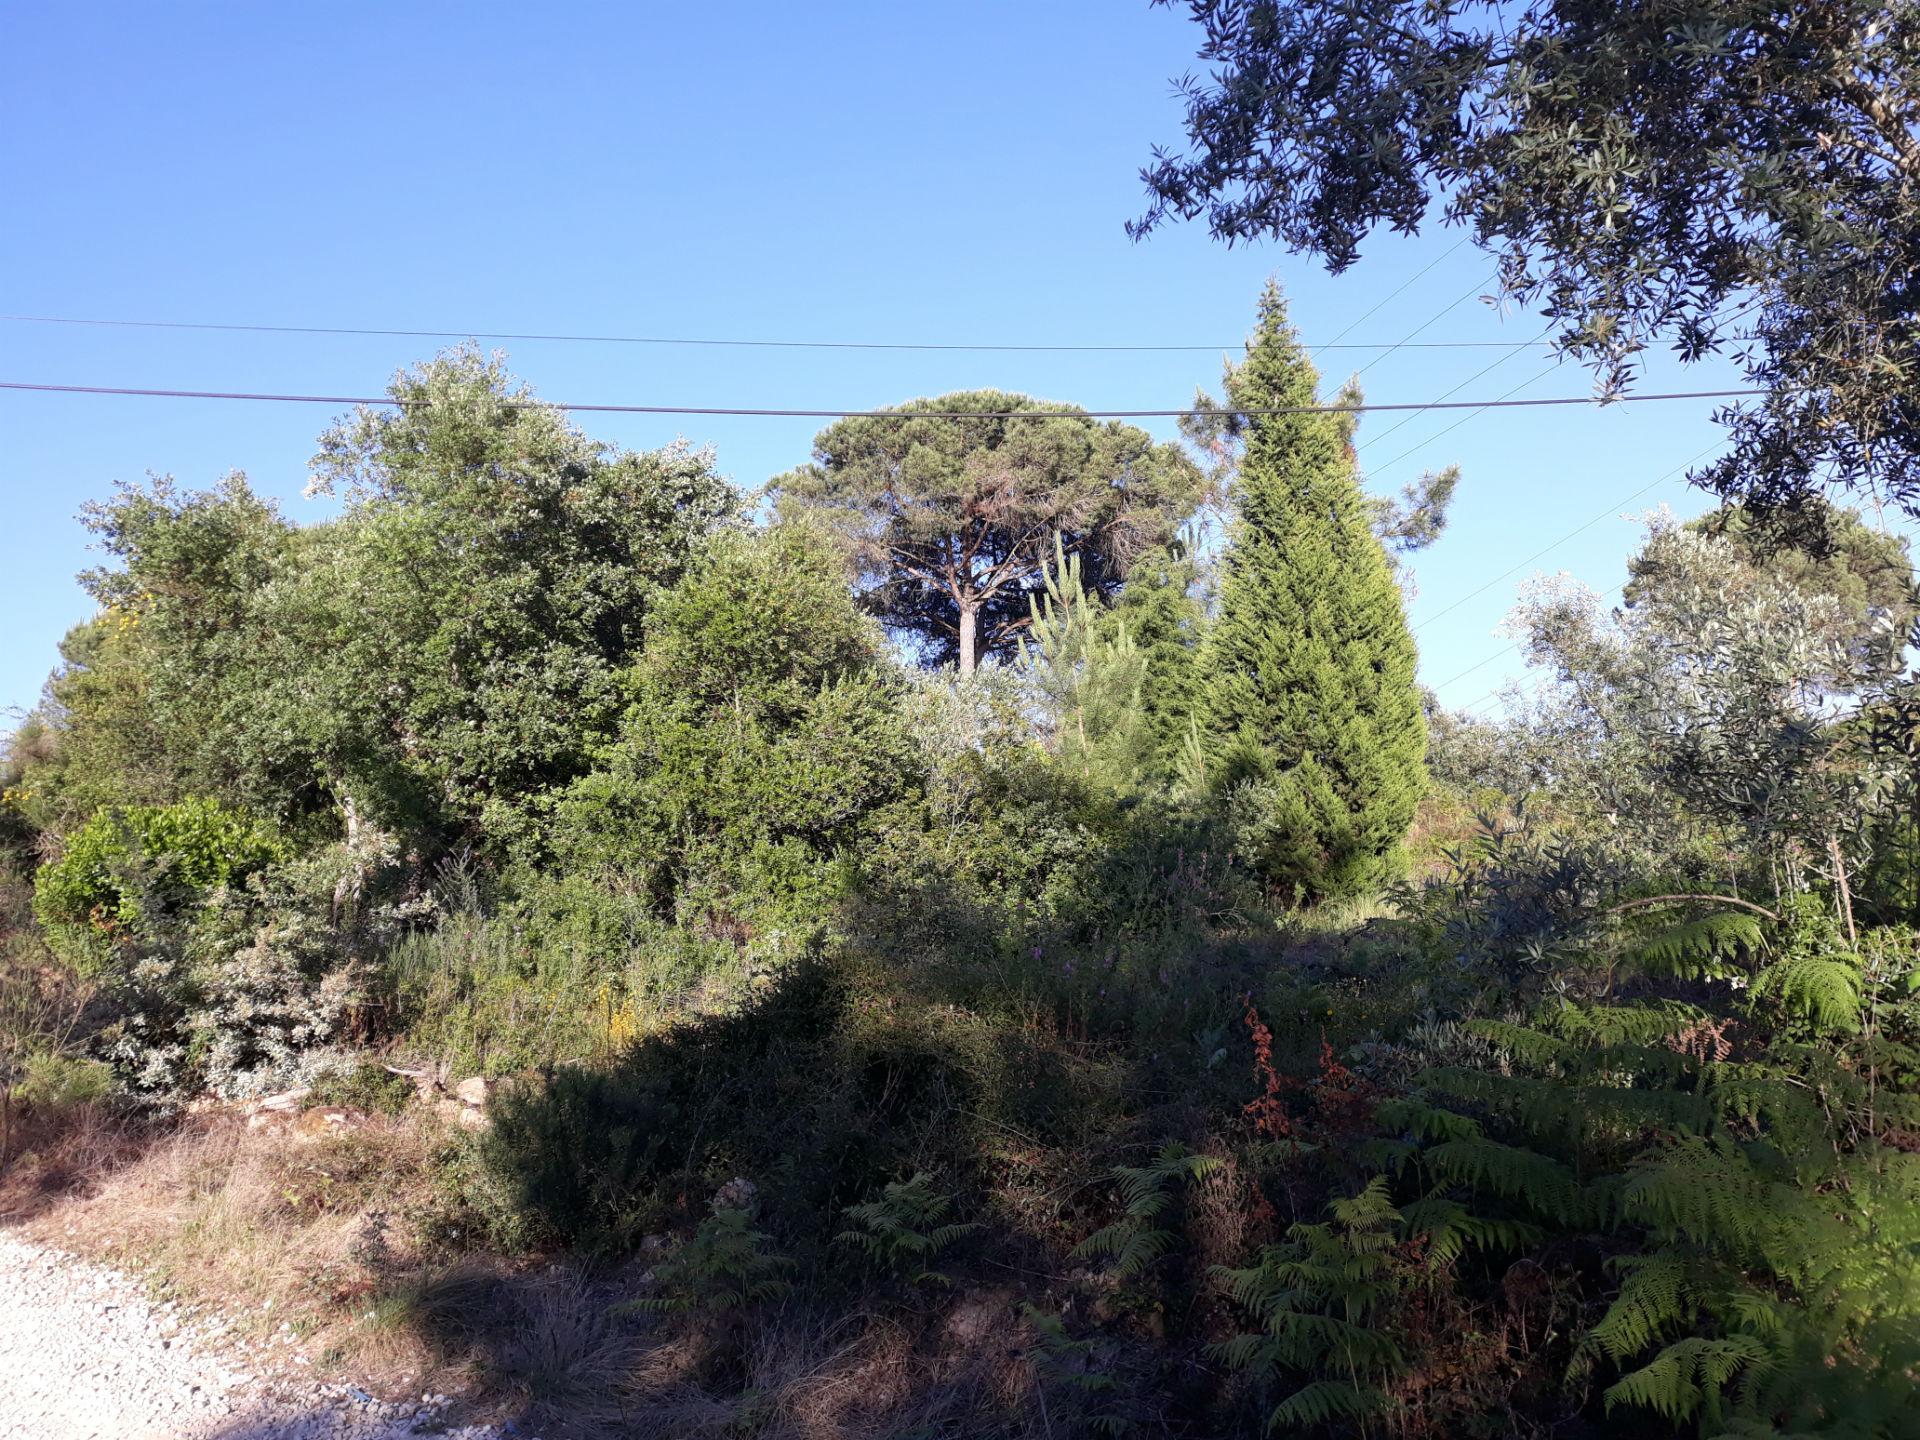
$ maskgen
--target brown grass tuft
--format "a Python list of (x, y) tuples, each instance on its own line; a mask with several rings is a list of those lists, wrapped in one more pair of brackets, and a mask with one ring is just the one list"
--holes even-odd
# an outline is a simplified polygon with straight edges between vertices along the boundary
[(67, 1106), (58, 1111), (16, 1113), (7, 1161), (0, 1169), (0, 1225), (21, 1225), (91, 1192), (106, 1177), (133, 1163), (152, 1146), (158, 1133), (151, 1124), (132, 1119), (107, 1103)]

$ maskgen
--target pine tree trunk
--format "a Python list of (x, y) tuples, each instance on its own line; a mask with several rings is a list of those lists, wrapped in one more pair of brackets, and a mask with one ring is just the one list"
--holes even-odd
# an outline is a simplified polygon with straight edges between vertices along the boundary
[(977, 602), (961, 601), (959, 608), (959, 627), (958, 632), (959, 654), (959, 672), (963, 677), (974, 674), (977, 664), (977, 632), (978, 610)]

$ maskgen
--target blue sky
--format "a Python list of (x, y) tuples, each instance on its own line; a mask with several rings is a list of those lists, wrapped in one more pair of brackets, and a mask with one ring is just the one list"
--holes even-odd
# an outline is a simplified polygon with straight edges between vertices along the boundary
[[(1544, 322), (1479, 304), (1492, 265), (1452, 232), (1379, 237), (1341, 278), (1275, 247), (1222, 248), (1194, 225), (1128, 241), (1150, 145), (1180, 138), (1170, 78), (1191, 68), (1196, 29), (1146, 1), (798, 6), (749, 2), (726, 7), (448, 4), (10, 6), (0, 21), (0, 313), (325, 326), (958, 343), (1238, 345), (1265, 277), (1280, 276), (1306, 340), (1528, 341)], [(1495, 630), (1527, 574), (1565, 569), (1603, 589), (1618, 582), (1638, 529), (1618, 516), (1666, 501), (1687, 514), (1706, 506), (1677, 473), (1717, 443), (1708, 401), (1368, 417), (1361, 459), (1382, 491), (1450, 462), (1464, 469), (1451, 529), (1417, 564), (1416, 624), (1424, 676), (1454, 705), (1479, 703), (1521, 667)], [(152, 470), (200, 487), (237, 468), (300, 520), (326, 513), (299, 493), (327, 408), (0, 393), (0, 566), (9, 624), (0, 637), (0, 708), (32, 703), (66, 629), (90, 608), (72, 575), (93, 562), (74, 514), (85, 501)], [(985, 384), (1103, 409), (1177, 407), (1218, 377), (1218, 355), (934, 353), (680, 348), (522, 342), (506, 346), (514, 369), (551, 400), (852, 409)], [(372, 337), (276, 336), (0, 322), (0, 381), (368, 394), (436, 342)], [(1355, 368), (1376, 402), (1586, 393), (1588, 376), (1535, 350), (1323, 351), (1328, 390)], [(630, 447), (712, 441), (724, 470), (748, 486), (805, 459), (816, 421), (592, 416), (585, 428)], [(1660, 362), (1647, 389), (1720, 389), (1730, 369)], [(1430, 263), (1431, 270), (1371, 316), (1362, 315)]]

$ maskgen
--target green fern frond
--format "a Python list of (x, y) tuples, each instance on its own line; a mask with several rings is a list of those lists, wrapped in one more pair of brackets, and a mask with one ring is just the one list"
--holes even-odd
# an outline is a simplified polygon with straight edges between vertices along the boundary
[(1413, 1141), (1373, 1136), (1364, 1138), (1353, 1145), (1350, 1152), (1359, 1169), (1392, 1175), (1397, 1179), (1420, 1154), (1420, 1146)]
[(1078, 1258), (1112, 1257), (1120, 1278), (1136, 1278), (1179, 1243), (1174, 1231), (1153, 1224), (1167, 1212), (1177, 1195), (1177, 1188), (1215, 1173), (1224, 1162), (1216, 1157), (1192, 1153), (1176, 1142), (1167, 1142), (1147, 1167), (1115, 1167), (1110, 1173), (1119, 1185), (1124, 1212), (1121, 1219), (1092, 1233), (1070, 1252)]
[(1857, 1029), (1863, 1000), (1863, 978), (1857, 957), (1826, 954), (1798, 954), (1766, 968), (1755, 983), (1755, 994), (1774, 996), (1786, 1011), (1829, 1031)]
[(1468, 1032), (1488, 1041), (1531, 1068), (1546, 1069), (1568, 1058), (1570, 1053), (1567, 1042), (1538, 1030), (1504, 1021), (1492, 1020), (1473, 1020), (1465, 1025)]
[(1793, 1068), (1765, 1062), (1723, 1062), (1704, 1067), (1705, 1098), (1723, 1122), (1741, 1121), (1753, 1126), (1765, 1125), (1783, 1144), (1802, 1150), (1819, 1146), (1828, 1131), (1828, 1112), (1818, 1095)]
[(1259, 1334), (1243, 1334), (1206, 1346), (1206, 1353), (1236, 1374), (1245, 1376), (1257, 1383), (1268, 1382), (1277, 1375), (1281, 1367), (1266, 1336)]
[(1474, 1215), (1456, 1201), (1430, 1196), (1403, 1208), (1403, 1229), (1408, 1238), (1424, 1237), (1428, 1267), (1437, 1269), (1451, 1264), (1469, 1249), (1513, 1251), (1539, 1243), (1543, 1233), (1540, 1227), (1523, 1222)]
[(1602, 1317), (1583, 1337), (1575, 1359), (1576, 1368), (1584, 1368), (1592, 1352), (1601, 1352), (1617, 1363), (1641, 1352), (1692, 1315), (1695, 1267), (1688, 1258), (1668, 1250), (1646, 1255), (1624, 1257), (1617, 1265), (1626, 1273), (1620, 1290)]
[(1722, 911), (1679, 923), (1640, 943), (1633, 958), (1646, 973), (1695, 980), (1723, 979), (1746, 971), (1741, 959), (1762, 949), (1766, 936), (1760, 918), (1742, 911)]
[(907, 1180), (887, 1183), (878, 1198), (848, 1207), (841, 1213), (858, 1228), (839, 1232), (835, 1241), (854, 1246), (877, 1267), (915, 1284), (949, 1284), (949, 1278), (927, 1263), (962, 1240), (978, 1233), (983, 1227), (975, 1222), (942, 1222), (953, 1206), (952, 1197), (935, 1191), (931, 1175), (921, 1171)]
[(1795, 1187), (1769, 1180), (1757, 1173), (1745, 1155), (1728, 1141), (1685, 1136), (1635, 1164), (1622, 1193), (1623, 1214), (1660, 1232), (1684, 1237), (1738, 1261), (1766, 1263), (1771, 1268), (1798, 1268), (1789, 1249), (1778, 1243), (1784, 1231), (1805, 1229), (1806, 1199)]
[(1737, 1335), (1718, 1338), (1687, 1337), (1667, 1346), (1650, 1364), (1623, 1377), (1603, 1393), (1609, 1413), (1616, 1405), (1629, 1404), (1652, 1409), (1671, 1422), (1688, 1420), (1704, 1410), (1710, 1419), (1719, 1415), (1724, 1388), (1742, 1369), (1757, 1369), (1770, 1365), (1772, 1358), (1765, 1346), (1752, 1337)]
[(1319, 1380), (1306, 1385), (1279, 1403), (1268, 1417), (1267, 1428), (1270, 1433), (1284, 1427), (1297, 1430), (1327, 1424), (1336, 1419), (1357, 1419), (1377, 1413), (1386, 1407), (1386, 1396), (1378, 1389), (1359, 1387), (1342, 1380)]
[(1307, 1381), (1274, 1410), (1269, 1428), (1297, 1428), (1369, 1412), (1380, 1394), (1375, 1383), (1403, 1373), (1407, 1363), (1390, 1324), (1405, 1298), (1408, 1270), (1396, 1252), (1406, 1219), (1392, 1203), (1386, 1177), (1375, 1176), (1359, 1193), (1330, 1201), (1327, 1222), (1293, 1224), (1284, 1243), (1266, 1246), (1255, 1265), (1239, 1269), (1215, 1267), (1213, 1275), (1260, 1329), (1208, 1348), (1228, 1369), (1264, 1382), (1291, 1373)]
[(1544, 1217), (1564, 1223), (1577, 1223), (1588, 1212), (1570, 1172), (1562, 1164), (1536, 1152), (1480, 1137), (1449, 1140), (1426, 1150), (1426, 1163), (1445, 1177), (1523, 1204)]
[(692, 1237), (661, 1264), (657, 1273), (664, 1294), (617, 1305), (615, 1312), (664, 1313), (700, 1309), (717, 1312), (739, 1309), (777, 1297), (792, 1287), (779, 1273), (794, 1267), (794, 1259), (769, 1251), (770, 1236), (753, 1229), (746, 1210), (730, 1207), (718, 1211), (702, 1222)]
[(1478, 1121), (1414, 1098), (1401, 1098), (1387, 1101), (1377, 1107), (1376, 1115), (1380, 1123), (1387, 1129), (1411, 1134), (1421, 1140), (1441, 1140), (1473, 1137), (1482, 1133)]
[(1668, 999), (1622, 1006), (1557, 1004), (1540, 1018), (1541, 1027), (1568, 1040), (1591, 1046), (1652, 1045), (1682, 1031), (1708, 1017), (1709, 1012), (1696, 1005)]
[[(1569, 1072), (1550, 1080), (1449, 1066), (1424, 1073), (1419, 1079), (1433, 1088), (1505, 1113), (1531, 1134), (1579, 1146), (1601, 1139), (1634, 1140), (1650, 1129), (1700, 1129), (1712, 1119), (1713, 1109), (1699, 1094), (1665, 1085), (1641, 1084), (1640, 1070), (1686, 1072), (1685, 1057), (1669, 1054), (1663, 1059), (1639, 1064), (1639, 1070), (1599, 1068), (1595, 1073), (1608, 1083), (1585, 1083)], [(1645, 1062), (1647, 1056), (1637, 1047), (1631, 1047), (1623, 1063)]]
[(1336, 1197), (1329, 1201), (1329, 1211), (1338, 1223), (1352, 1231), (1382, 1228), (1400, 1220), (1400, 1214), (1391, 1203), (1388, 1183), (1385, 1177), (1375, 1176), (1356, 1194), (1350, 1197)]
[(1076, 1258), (1112, 1258), (1115, 1262), (1115, 1274), (1123, 1279), (1135, 1278), (1176, 1247), (1179, 1237), (1170, 1230), (1141, 1228), (1136, 1218), (1129, 1218), (1102, 1228), (1075, 1246), (1071, 1253)]

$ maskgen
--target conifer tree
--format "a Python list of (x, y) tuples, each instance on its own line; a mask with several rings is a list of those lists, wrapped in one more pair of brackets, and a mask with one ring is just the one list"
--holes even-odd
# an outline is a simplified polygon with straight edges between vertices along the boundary
[(1217, 618), (1203, 644), (1195, 729), (1199, 780), (1223, 805), (1242, 855), (1271, 886), (1303, 897), (1351, 892), (1377, 878), (1404, 835), (1425, 782), (1425, 729), (1415, 680), (1416, 654), (1395, 580), (1358, 484), (1347, 418), (1337, 414), (1260, 414), (1256, 412), (1317, 404), (1317, 375), (1289, 322), (1282, 293), (1270, 282), (1244, 360), (1227, 371), (1229, 405), (1244, 416), (1236, 505)]
[(1045, 574), (1045, 596), (1033, 602), (1029, 638), (1022, 641), (1022, 654), (1054, 752), (1075, 772), (1115, 793), (1137, 790), (1146, 777), (1152, 740), (1142, 702), (1147, 659), (1124, 625), (1087, 593), (1078, 556), (1068, 554), (1056, 537), (1055, 560)]
[(1134, 566), (1114, 605), (1101, 616), (1108, 629), (1125, 632), (1144, 657), (1144, 670), (1137, 700), (1145, 737), (1143, 753), (1144, 778), (1162, 786), (1172, 785), (1180, 772), (1180, 759), (1187, 741), (1194, 696), (1197, 657), (1206, 614), (1201, 598), (1195, 593), (1198, 569), (1192, 545), (1184, 536), (1143, 556)]

